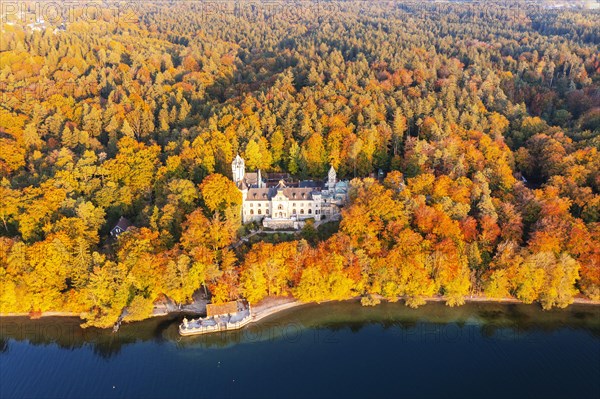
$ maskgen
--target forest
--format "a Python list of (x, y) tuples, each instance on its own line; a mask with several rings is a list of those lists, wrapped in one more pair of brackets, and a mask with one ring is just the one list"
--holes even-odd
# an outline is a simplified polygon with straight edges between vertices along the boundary
[[(215, 303), (244, 297), (253, 304), (270, 295), (291, 295), (302, 301), (339, 300), (360, 297), (365, 305), (402, 299), (412, 308), (423, 304), (428, 297), (442, 295), (449, 306), (461, 305), (469, 295), (537, 302), (545, 309), (568, 306), (577, 297), (600, 300), (600, 13), (576, 8), (562, 9), (533, 4), (507, 7), (494, 3), (364, 2), (358, 1), (253, 3), (252, 7), (222, 7), (210, 2), (145, 2), (124, 19), (108, 5), (74, 10), (59, 19), (46, 16), (43, 26), (33, 30), (20, 15), (2, 16), (0, 52), (0, 313), (77, 312), (89, 326), (111, 326), (127, 307), (127, 321), (148, 318), (156, 301), (168, 298), (179, 304), (189, 302), (198, 289), (206, 290)], [(307, 227), (296, 240), (257, 243), (237, 250), (234, 245), (247, 230), (240, 222), (241, 195), (231, 180), (231, 160), (241, 153), (248, 169), (289, 173), (300, 178), (322, 179), (332, 164), (342, 179), (351, 180), (350, 203), (343, 209), (339, 229), (325, 237)], [(114, 240), (109, 232), (122, 215), (135, 225)], [(371, 177), (381, 169), (385, 179)]]

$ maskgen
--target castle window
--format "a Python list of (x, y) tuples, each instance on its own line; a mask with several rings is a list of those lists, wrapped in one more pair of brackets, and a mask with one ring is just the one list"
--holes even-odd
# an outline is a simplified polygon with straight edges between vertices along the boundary
[(300, 214), (304, 214), (304, 209), (301, 209), (300, 212)]
[(258, 215), (261, 215), (262, 214), (262, 210), (260, 208), (258, 211)]
[(263, 205), (260, 203), (259, 202), (257, 206), (260, 207)]
[(269, 215), (269, 209), (266, 209), (266, 214)]
[(283, 205), (281, 204), (278, 205), (278, 210), (283, 210)]
[(254, 211), (252, 210), (250, 210), (250, 215), (254, 215)]
[(308, 209), (308, 214), (312, 214), (312, 209)]
[(253, 203), (250, 203), (250, 207), (253, 207)]
[(292, 214), (295, 215), (296, 215), (297, 212), (296, 209), (293, 209)]

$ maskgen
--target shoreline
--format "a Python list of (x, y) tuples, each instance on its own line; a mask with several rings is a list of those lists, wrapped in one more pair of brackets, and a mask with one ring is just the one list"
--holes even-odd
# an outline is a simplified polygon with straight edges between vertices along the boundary
[(35, 316), (31, 318), (31, 313), (24, 312), (16, 313), (0, 313), (0, 317), (28, 317), (33, 320), (42, 318), (47, 317), (80, 317), (84, 314), (82, 313), (63, 311), (46, 311), (48, 312), (43, 312), (35, 314)]
[(308, 303), (301, 302), (291, 297), (283, 297), (290, 300), (288, 301), (270, 306), (266, 304), (261, 305), (257, 305), (254, 309), (254, 316), (252, 320), (252, 324), (272, 315), (279, 313), (283, 311), (297, 307), (308, 304)]
[[(332, 302), (332, 300), (319, 302), (301, 302), (292, 297), (269, 297), (262, 300), (253, 307), (254, 315), (252, 323), (258, 322), (263, 319), (286, 310), (309, 304), (322, 304)], [(33, 318), (30, 313), (0, 313), (0, 318), (27, 317), (33, 320), (48, 317), (75, 317), (82, 318), (83, 313), (54, 311), (38, 313)], [(515, 298), (492, 298), (480, 296), (470, 296), (465, 298), (465, 303), (486, 303), (509, 304), (525, 304), (524, 302)], [(565, 308), (574, 305), (600, 306), (600, 300), (595, 300), (584, 298), (574, 298), (574, 302)], [(164, 313), (154, 314), (147, 318), (163, 317), (173, 315), (191, 313), (197, 313), (183, 309), (170, 311)], [(430, 302), (443, 302), (447, 299), (442, 296), (425, 297), (426, 304)], [(358, 296), (342, 301), (350, 301), (361, 300)], [(386, 298), (379, 296), (373, 296), (379, 300), (389, 302)], [(399, 297), (397, 302), (405, 300), (405, 297)]]

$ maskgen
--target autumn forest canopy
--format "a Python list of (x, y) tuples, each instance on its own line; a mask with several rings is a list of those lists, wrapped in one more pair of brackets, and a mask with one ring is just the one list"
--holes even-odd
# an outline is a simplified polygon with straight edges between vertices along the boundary
[[(108, 326), (127, 308), (129, 321), (148, 317), (156, 301), (165, 298), (187, 304), (195, 291), (206, 288), (215, 303), (246, 297), (252, 304), (270, 295), (292, 295), (302, 301), (338, 300), (361, 296), (365, 304), (402, 298), (410, 306), (420, 306), (428, 296), (442, 295), (449, 305), (461, 305), (468, 294), (539, 302), (545, 308), (568, 306), (576, 296), (600, 300), (600, 13), (587, 10), (550, 8), (541, 3), (512, 8), (491, 4), (341, 1), (322, 4), (302, 2), (286, 7), (247, 7), (207, 11), (207, 3), (182, 1), (151, 3), (129, 10), (129, 18), (119, 18), (109, 6), (71, 13), (67, 18), (32, 29), (21, 19), (0, 26), (0, 313), (58, 311), (80, 312), (89, 325)], [(323, 179), (331, 164), (350, 185), (350, 203), (343, 208), (340, 226), (330, 234), (320, 234), (309, 225), (296, 239), (233, 246), (247, 231), (240, 219), (241, 195), (231, 180), (231, 161), (241, 153), (249, 171), (287, 172), (299, 178)], [(135, 225), (114, 240), (109, 233), (122, 215)], [(371, 178), (381, 169), (386, 178)]]

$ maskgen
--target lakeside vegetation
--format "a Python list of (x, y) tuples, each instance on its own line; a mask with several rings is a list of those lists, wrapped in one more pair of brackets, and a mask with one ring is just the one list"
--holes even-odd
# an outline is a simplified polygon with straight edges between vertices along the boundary
[[(380, 296), (393, 300), (406, 296), (408, 306), (419, 306), (426, 297), (442, 294), (450, 306), (464, 304), (464, 296), (513, 297), (528, 303), (539, 301), (545, 309), (567, 306), (577, 294), (600, 300), (600, 17), (597, 13), (524, 6), (518, 10), (479, 4), (364, 4), (360, 2), (332, 2), (332, 12), (295, 3), (293, 15), (268, 8), (202, 13), (201, 3), (146, 4), (133, 21), (115, 18), (113, 12), (100, 8), (85, 20), (70, 20), (65, 31), (27, 31), (16, 25), (3, 25), (0, 40), (0, 179), (0, 312), (81, 311), (89, 326), (111, 326), (127, 307), (127, 321), (149, 317), (155, 301), (167, 297), (178, 303), (188, 302), (196, 290), (205, 285), (215, 303), (243, 297), (254, 303), (269, 295), (292, 295), (304, 302), (364, 297), (367, 304)], [(350, 198), (337, 232), (304, 230), (298, 239), (256, 243), (233, 250), (240, 237), (240, 193), (229, 178), (231, 161), (240, 152), (250, 169), (288, 172), (303, 178), (323, 178), (330, 164), (351, 181)], [(108, 234), (121, 215), (136, 225), (114, 241)], [(380, 169), (388, 174), (382, 182), (367, 176)]]

